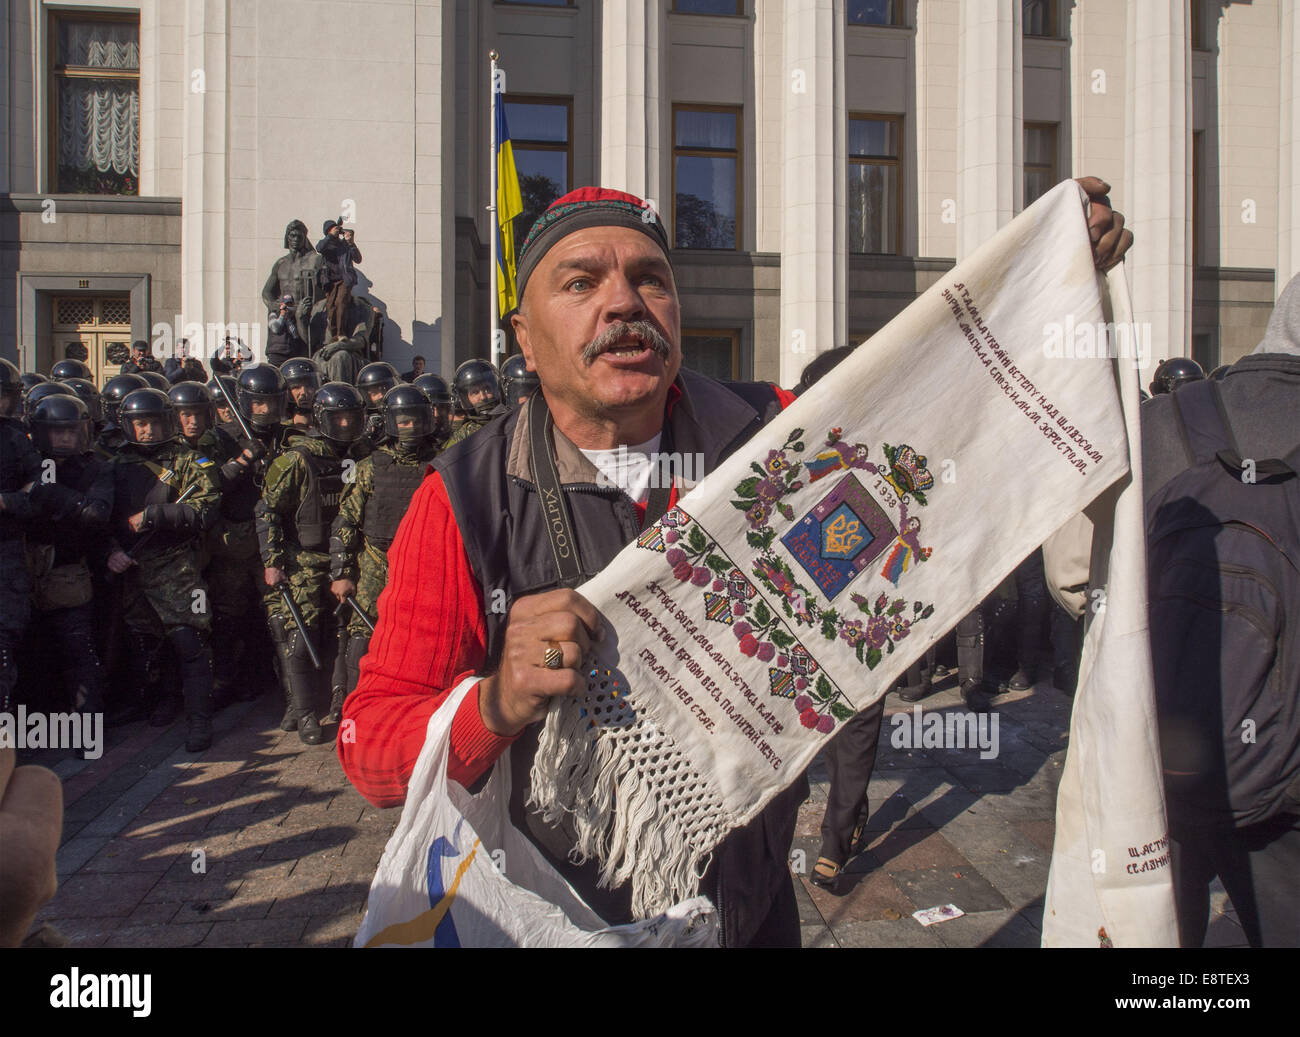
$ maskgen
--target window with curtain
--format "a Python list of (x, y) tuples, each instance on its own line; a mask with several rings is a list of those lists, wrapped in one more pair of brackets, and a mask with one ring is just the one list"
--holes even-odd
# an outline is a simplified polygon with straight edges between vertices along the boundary
[(1024, 193), (1023, 203), (1026, 208), (1058, 183), (1057, 160), (1057, 124), (1024, 123)]
[(1026, 36), (1056, 38), (1058, 34), (1056, 19), (1057, 0), (1022, 0), (1022, 34)]
[(849, 24), (859, 25), (902, 26), (901, 0), (847, 0), (847, 19)]
[(712, 378), (724, 380), (740, 380), (740, 333), (738, 329), (682, 329), (683, 366)]
[(51, 189), (59, 193), (138, 195), (139, 189), (139, 16), (126, 20), (101, 18), (79, 13), (66, 15), (53, 14), (50, 37), (52, 142)]
[(571, 98), (531, 98), (507, 95), (504, 100), (506, 121), (520, 184), (524, 212), (515, 221), (515, 249), (521, 248), (534, 222), (552, 202), (570, 190), (572, 153), (571, 146)]
[(740, 194), (740, 110), (732, 108), (675, 106), (673, 112), (674, 245), (684, 249), (737, 249), (739, 241), (738, 199)]
[(901, 235), (901, 139), (902, 119), (898, 116), (871, 115), (850, 117), (848, 128), (848, 248), (851, 253), (898, 254)]

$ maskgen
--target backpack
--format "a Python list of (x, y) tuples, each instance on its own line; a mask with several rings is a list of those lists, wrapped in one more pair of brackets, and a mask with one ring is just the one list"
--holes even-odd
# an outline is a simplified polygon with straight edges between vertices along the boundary
[(1174, 412), (1190, 465), (1157, 491), (1146, 505), (1150, 631), (1158, 717), (1170, 820), (1197, 825), (1252, 825), (1287, 811), (1300, 812), (1300, 564), (1300, 447), (1283, 459), (1247, 461), (1240, 456), (1216, 383), (1205, 379), (1185, 386), (1174, 393)]

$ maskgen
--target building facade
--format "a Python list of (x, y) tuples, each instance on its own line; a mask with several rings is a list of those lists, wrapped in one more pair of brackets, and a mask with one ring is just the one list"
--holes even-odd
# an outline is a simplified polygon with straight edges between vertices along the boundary
[(1149, 325), (1152, 356), (1193, 355), (1208, 368), (1244, 356), (1261, 338), (1275, 296), (1300, 267), (1300, 22), (1285, 0), (579, 0), (524, 3), (493, 0), (0, 0), (0, 354), (42, 372), (79, 341), (102, 377), (132, 338), (149, 338), (164, 352), (178, 337), (201, 335), (209, 349), (230, 337), (262, 349), (267, 315), (261, 292), (291, 220), (303, 219), (314, 241), (325, 219), (344, 217), (364, 255), (357, 289), (386, 313), (385, 356), (403, 368), (416, 352), (445, 374), (466, 357), (488, 355), (489, 50), (500, 52), (501, 90), (526, 204), (515, 238), (553, 196), (584, 183), (626, 189), (653, 202), (672, 235), (687, 362), (713, 375), (794, 382), (813, 353), (866, 338), (1055, 181), (1085, 172), (1106, 178), (1138, 241), (1127, 265), (1139, 322)]

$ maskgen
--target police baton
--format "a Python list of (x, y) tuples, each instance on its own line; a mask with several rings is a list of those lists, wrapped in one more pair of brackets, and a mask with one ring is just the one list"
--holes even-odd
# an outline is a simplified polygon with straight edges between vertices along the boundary
[(285, 604), (298, 631), (305, 643), (315, 670), (320, 670), (323, 666), (308, 634), (305, 624), (288, 588), (286, 580), (275, 585), (275, 589), (279, 591)]
[[(130, 550), (123, 552), (134, 561), (137, 552), (147, 543), (157, 530), (151, 530), (144, 534)], [(174, 503), (184, 503), (198, 491), (200, 485), (193, 483), (184, 491), (180, 495)]]
[(362, 621), (368, 629), (372, 636), (376, 630), (375, 625), (356, 601), (354, 595), (345, 595), (334, 612), (337, 618), (345, 605), (350, 607)]

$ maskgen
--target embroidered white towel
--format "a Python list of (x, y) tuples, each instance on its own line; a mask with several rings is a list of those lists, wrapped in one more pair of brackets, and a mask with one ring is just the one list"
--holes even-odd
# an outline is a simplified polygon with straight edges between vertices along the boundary
[(927, 291), (860, 350), (756, 436), (581, 589), (611, 624), (590, 668), (588, 696), (556, 704), (545, 723), (532, 775), (532, 795), (548, 816), (569, 815), (578, 832), (578, 853), (601, 861), (607, 883), (633, 882), (633, 910), (643, 918), (695, 894), (712, 850), (727, 831), (750, 820), (804, 769), (842, 722), (883, 695), (911, 661), (954, 625), (1030, 552), (1129, 470), (1129, 436), (1116, 385), (1126, 359), (1107, 359), (1099, 278), (1092, 263), (1080, 188), (1070, 180), (1058, 186)]

